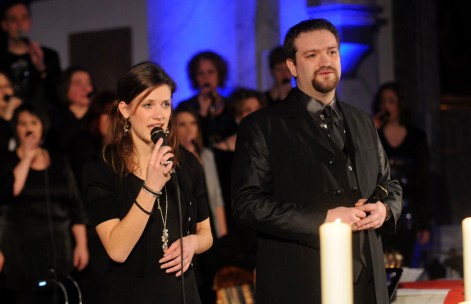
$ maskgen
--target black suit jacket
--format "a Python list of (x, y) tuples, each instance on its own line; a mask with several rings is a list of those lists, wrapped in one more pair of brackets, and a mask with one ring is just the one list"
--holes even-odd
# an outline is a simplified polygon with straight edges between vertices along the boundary
[[(293, 89), (285, 101), (254, 113), (243, 120), (239, 127), (232, 176), (233, 210), (235, 218), (258, 232), (256, 303), (320, 303), (320, 272), (319, 227), (324, 221), (328, 210), (340, 206), (353, 206), (356, 201), (346, 201), (345, 196), (339, 195), (340, 181), (334, 172), (335, 154), (325, 135), (305, 108), (303, 101), (311, 98), (297, 89)], [(395, 222), (401, 211), (401, 189), (397, 181), (390, 180), (388, 162), (371, 119), (369, 115), (345, 103), (338, 102), (343, 114), (347, 130), (347, 139), (354, 164), (361, 196), (367, 198), (378, 184), (385, 186), (390, 194), (384, 201), (390, 206), (393, 218), (380, 229), (368, 231), (372, 259), (374, 264), (375, 284), (378, 303), (388, 303), (381, 239), (382, 229), (395, 230)]]

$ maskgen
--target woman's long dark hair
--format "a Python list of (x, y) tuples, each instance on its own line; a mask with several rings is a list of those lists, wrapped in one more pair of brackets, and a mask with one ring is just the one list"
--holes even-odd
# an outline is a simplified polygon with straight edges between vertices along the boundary
[(91, 93), (92, 95), (95, 90), (95, 85), (94, 80), (91, 73), (87, 68), (79, 66), (71, 66), (66, 69), (63, 74), (61, 78), (61, 80), (58, 87), (58, 96), (60, 101), (64, 104), (68, 105), (72, 102), (68, 99), (68, 91), (70, 87), (72, 78), (73, 75), (78, 72), (83, 72), (87, 74), (90, 78), (92, 86), (93, 92)]
[[(119, 79), (117, 87), (118, 102), (114, 104), (109, 113), (109, 118), (108, 131), (110, 135), (109, 140), (104, 146), (103, 151), (103, 157), (106, 162), (111, 165), (115, 172), (121, 175), (125, 175), (135, 171), (138, 165), (137, 160), (137, 156), (134, 150), (131, 132), (125, 133), (124, 128), (126, 122), (118, 108), (119, 102), (124, 101), (128, 106), (138, 96), (145, 91), (145, 93), (140, 99), (136, 101), (139, 105), (154, 89), (163, 85), (168, 85), (173, 95), (175, 91), (176, 87), (175, 83), (163, 69), (157, 64), (150, 62), (143, 62), (132, 67)], [(170, 116), (169, 127), (169, 132), (167, 143), (172, 149), (175, 155), (173, 159), (175, 165), (178, 165), (178, 160), (177, 140), (174, 133), (173, 120)]]
[(381, 85), (376, 92), (373, 100), (372, 107), (373, 116), (374, 115), (380, 112), (381, 108), (381, 97), (383, 92), (387, 90), (391, 90), (397, 97), (398, 101), (399, 119), (399, 124), (405, 125), (409, 123), (410, 117), (408, 100), (407, 94), (401, 85), (397, 82), (388, 82)]

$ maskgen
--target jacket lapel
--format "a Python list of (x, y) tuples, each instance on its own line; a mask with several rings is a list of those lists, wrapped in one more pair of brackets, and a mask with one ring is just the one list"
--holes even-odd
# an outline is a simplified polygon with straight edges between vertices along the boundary
[(344, 123), (344, 127), (346, 131), (347, 150), (349, 155), (354, 158), (355, 153), (357, 150), (357, 148), (354, 141), (352, 137), (352, 134), (359, 134), (358, 126), (351, 112), (349, 107), (347, 106), (342, 102), (338, 100), (337, 99), (337, 104), (342, 113)]

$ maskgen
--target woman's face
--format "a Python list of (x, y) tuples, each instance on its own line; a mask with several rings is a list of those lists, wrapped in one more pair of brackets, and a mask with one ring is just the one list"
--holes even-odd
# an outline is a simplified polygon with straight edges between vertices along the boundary
[(194, 115), (187, 112), (179, 112), (175, 117), (175, 130), (178, 142), (184, 145), (191, 142), (191, 141), (196, 139), (198, 135), (198, 125)]
[(254, 97), (250, 97), (241, 101), (241, 107), (237, 118), (235, 119), (239, 122), (244, 118), (251, 113), (256, 111), (260, 109), (261, 107), (260, 103), (258, 99)]
[(6, 95), (10, 96), (14, 95), (13, 87), (8, 79), (4, 74), (0, 73), (0, 101), (3, 101)]
[(204, 89), (210, 91), (215, 91), (218, 86), (218, 74), (217, 69), (215, 65), (212, 61), (205, 59), (200, 60), (196, 78), (199, 89)]
[(397, 117), (399, 114), (399, 109), (398, 105), (399, 101), (397, 96), (395, 92), (389, 89), (386, 89), (381, 93), (380, 106), (382, 112), (384, 112), (389, 113), (389, 117)]
[(20, 142), (20, 145), (25, 141), (26, 137), (32, 136), (35, 140), (39, 146), (42, 138), (43, 132), (43, 126), (40, 118), (27, 111), (23, 111), (18, 114), (18, 121), (16, 126), (16, 130), (17, 136)]
[(93, 88), (90, 75), (84, 71), (77, 71), (72, 74), (70, 81), (69, 87), (67, 93), (67, 98), (70, 102), (72, 104), (83, 106), (88, 106), (90, 103), (90, 99), (89, 95), (93, 92)]
[(139, 102), (147, 92), (146, 90), (133, 99), (128, 106), (123, 100), (119, 104), (120, 111), (124, 118), (129, 120), (131, 127), (130, 131), (134, 142), (136, 143), (136, 140), (141, 141), (147, 144), (151, 143), (151, 138), (150, 133), (153, 128), (159, 127), (167, 131), (172, 110), (171, 103), (171, 90), (169, 86), (164, 84), (154, 89), (140, 102)]

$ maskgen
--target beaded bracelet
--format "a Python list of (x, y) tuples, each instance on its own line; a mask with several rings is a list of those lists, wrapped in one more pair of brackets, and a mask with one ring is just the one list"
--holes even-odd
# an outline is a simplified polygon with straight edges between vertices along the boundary
[(163, 193), (161, 191), (159, 192), (154, 190), (146, 185), (145, 182), (144, 182), (142, 186), (145, 191), (150, 194), (154, 196), (155, 197), (159, 196)]
[(154, 212), (153, 210), (149, 212), (150, 211), (145, 210), (137, 201), (138, 200), (134, 200), (133, 203), (136, 204), (137, 207), (146, 214), (148, 215), (152, 215)]

